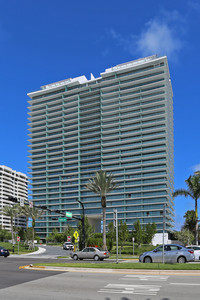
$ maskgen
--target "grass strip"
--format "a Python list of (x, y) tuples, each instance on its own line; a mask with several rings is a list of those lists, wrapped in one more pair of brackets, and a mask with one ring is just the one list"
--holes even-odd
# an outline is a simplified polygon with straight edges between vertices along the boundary
[[(39, 265), (41, 266), (63, 267), (84, 268), (96, 268), (117, 269), (142, 269), (163, 270), (200, 270), (200, 264), (174, 264), (144, 263), (118, 263), (120, 264), (112, 263), (100, 263), (102, 264), (94, 263), (40, 263)], [(39, 264), (32, 264), (35, 266), (39, 266), (37, 265)]]

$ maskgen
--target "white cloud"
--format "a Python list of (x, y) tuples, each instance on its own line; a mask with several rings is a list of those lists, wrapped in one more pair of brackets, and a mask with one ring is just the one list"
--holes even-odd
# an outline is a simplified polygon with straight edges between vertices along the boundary
[(179, 52), (183, 46), (183, 42), (181, 37), (184, 33), (184, 20), (177, 11), (170, 11), (172, 12), (163, 11), (160, 18), (155, 18), (147, 22), (144, 26), (141, 31), (138, 35), (131, 34), (128, 36), (123, 36), (119, 33), (118, 33), (112, 28), (109, 33), (110, 35), (117, 45), (123, 47), (124, 50), (128, 52), (132, 55), (147, 56), (154, 54), (167, 55), (169, 59), (176, 59)]
[(194, 168), (192, 168), (194, 172), (200, 171), (200, 163), (194, 166), (192, 167)]
[(149, 22), (148, 22), (145, 27), (146, 27), (141, 34), (136, 42), (137, 48), (137, 52), (141, 53), (142, 56), (145, 56), (153, 54), (166, 55), (170, 58), (173, 58), (181, 48), (182, 44), (180, 39), (176, 36), (173, 27), (172, 27), (168, 24), (157, 20), (153, 20)]
[(200, 3), (199, 3), (195, 1), (189, 1), (188, 3), (189, 7), (190, 7), (194, 10), (198, 12), (200, 11)]

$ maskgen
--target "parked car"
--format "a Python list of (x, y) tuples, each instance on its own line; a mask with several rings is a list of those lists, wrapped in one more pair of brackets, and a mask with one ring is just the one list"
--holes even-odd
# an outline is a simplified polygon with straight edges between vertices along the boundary
[(100, 248), (92, 247), (87, 247), (80, 251), (76, 251), (72, 253), (71, 252), (71, 257), (75, 260), (81, 259), (79, 260), (88, 259), (94, 259), (95, 261), (102, 260), (105, 258), (108, 258), (110, 254), (108, 251), (105, 251)]
[(185, 247), (188, 249), (193, 249), (194, 250), (195, 260), (195, 261), (199, 261), (200, 259), (200, 246), (196, 245), (189, 245)]
[[(167, 263), (184, 263), (194, 261), (194, 250), (190, 249), (188, 249), (180, 245), (176, 244), (167, 244), (165, 245), (164, 246), (164, 262)], [(162, 245), (149, 252), (143, 252), (145, 253), (141, 254), (139, 258), (139, 262), (146, 263), (158, 262), (162, 262), (163, 246), (164, 245)]]
[(5, 247), (0, 246), (0, 256), (4, 256), (5, 258), (10, 255), (9, 250), (4, 248)]
[(63, 245), (63, 250), (74, 250), (74, 245), (70, 242), (65, 242)]

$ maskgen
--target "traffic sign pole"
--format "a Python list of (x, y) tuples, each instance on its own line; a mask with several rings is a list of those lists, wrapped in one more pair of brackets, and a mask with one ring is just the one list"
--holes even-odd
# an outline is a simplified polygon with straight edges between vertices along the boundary
[(20, 236), (17, 237), (18, 247), (18, 256), (19, 254), (19, 248)]

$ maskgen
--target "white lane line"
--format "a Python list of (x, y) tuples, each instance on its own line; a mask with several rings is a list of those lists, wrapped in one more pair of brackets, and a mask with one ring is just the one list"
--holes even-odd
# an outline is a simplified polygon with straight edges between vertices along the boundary
[(121, 280), (133, 279), (138, 279), (142, 281), (167, 281), (169, 277), (170, 276), (154, 275), (124, 275), (126, 276), (120, 279)]
[(200, 284), (196, 283), (169, 283), (172, 285), (180, 285), (183, 286), (181, 285), (186, 286), (200, 286)]
[(145, 295), (149, 295), (156, 296), (159, 291), (161, 287), (162, 286), (154, 285), (136, 285), (118, 284), (108, 284), (108, 285), (98, 291), (100, 293), (111, 293), (126, 294), (130, 294)]

